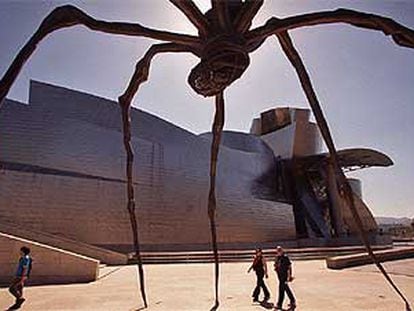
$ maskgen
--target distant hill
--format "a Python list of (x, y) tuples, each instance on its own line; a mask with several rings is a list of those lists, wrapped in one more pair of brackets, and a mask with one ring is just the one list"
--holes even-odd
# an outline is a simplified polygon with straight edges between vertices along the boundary
[(377, 221), (378, 225), (397, 225), (410, 226), (412, 221), (414, 221), (410, 218), (406, 217), (375, 217), (376, 221)]

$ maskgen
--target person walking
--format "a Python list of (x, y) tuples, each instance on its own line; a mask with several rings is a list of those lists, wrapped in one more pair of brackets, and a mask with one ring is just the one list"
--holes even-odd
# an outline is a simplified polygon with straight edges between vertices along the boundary
[(248, 270), (248, 274), (252, 269), (255, 271), (257, 278), (257, 283), (252, 295), (253, 299), (253, 302), (258, 302), (259, 300), (260, 291), (262, 288), (264, 295), (264, 302), (268, 301), (270, 298), (270, 294), (266, 286), (264, 281), (264, 277), (268, 278), (267, 268), (267, 264), (264, 256), (261, 249), (257, 247), (254, 259), (252, 265), (251, 265)]
[(25, 300), (23, 297), (23, 289), (26, 281), (30, 275), (32, 264), (32, 259), (30, 256), (30, 248), (23, 246), (20, 250), (20, 255), (21, 255), (19, 260), (15, 277), (12, 283), (9, 288), (9, 292), (14, 296), (16, 300), (14, 305), (8, 309), (10, 310), (14, 310), (19, 308), (23, 304)]
[(296, 300), (293, 293), (289, 287), (288, 282), (292, 282), (294, 278), (293, 279), (292, 272), (292, 266), (291, 262), (289, 258), (285, 253), (281, 246), (277, 246), (276, 251), (276, 257), (274, 265), (275, 270), (277, 274), (279, 282), (279, 290), (278, 299), (276, 307), (276, 310), (282, 310), (283, 303), (285, 294), (285, 291), (290, 300), (289, 310), (294, 310), (296, 307)]

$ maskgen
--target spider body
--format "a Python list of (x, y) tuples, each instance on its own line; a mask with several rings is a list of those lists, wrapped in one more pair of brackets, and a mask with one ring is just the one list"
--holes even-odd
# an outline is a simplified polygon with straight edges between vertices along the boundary
[(195, 92), (205, 97), (215, 96), (232, 84), (236, 80), (240, 78), (250, 63), (247, 41), (244, 36), (244, 30), (238, 30), (234, 27), (237, 22), (237, 18), (243, 11), (247, 4), (239, 0), (230, 1), (226, 9), (228, 13), (226, 23), (222, 24), (215, 8), (210, 9), (204, 14), (205, 20), (209, 22), (204, 33), (199, 30), (199, 35), (203, 40), (202, 48), (199, 54), (200, 62), (191, 72), (188, 78), (188, 82)]
[(200, 64), (193, 68), (188, 78), (188, 82), (195, 92), (206, 97), (214, 96), (225, 90), (229, 86), (236, 80), (240, 78), (250, 63), (249, 55), (247, 51), (246, 42), (240, 35), (225, 35), (219, 36), (206, 43), (202, 51)]
[(212, 310), (216, 310), (219, 305), (218, 295), (219, 263), (215, 217), (216, 206), (215, 187), (215, 180), (220, 139), (224, 123), (224, 90), (241, 77), (249, 65), (249, 53), (257, 49), (270, 36), (276, 36), (285, 54), (295, 70), (312, 110), (330, 154), (330, 164), (337, 175), (337, 182), (360, 230), (360, 236), (371, 258), (406, 305), (406, 310), (411, 310), (408, 301), (385, 271), (373, 252), (353, 200), (353, 192), (339, 164), (334, 143), (307, 70), (288, 33), (292, 29), (323, 24), (346, 23), (356, 27), (380, 31), (393, 39), (396, 44), (414, 49), (414, 31), (388, 18), (382, 16), (344, 9), (311, 13), (283, 18), (272, 17), (263, 25), (251, 30), (252, 21), (265, 0), (211, 0), (211, 9), (203, 14), (191, 0), (168, 0), (181, 11), (198, 30), (198, 36), (182, 34), (148, 28), (137, 23), (111, 22), (96, 19), (70, 4), (56, 8), (46, 17), (33, 35), (21, 49), (0, 81), (0, 105), (26, 62), (35, 51), (39, 43), (53, 31), (77, 25), (82, 25), (94, 31), (120, 35), (151, 38), (162, 42), (151, 46), (142, 58), (138, 61), (134, 72), (126, 89), (118, 99), (123, 125), (123, 140), (126, 153), (126, 184), (127, 208), (129, 213), (136, 256), (138, 264), (141, 294), (146, 308), (147, 304), (140, 250), (138, 225), (135, 212), (135, 198), (132, 172), (134, 155), (132, 149), (129, 110), (133, 99), (142, 83), (147, 80), (152, 59), (157, 55), (165, 53), (191, 53), (200, 58), (200, 62), (192, 69), (187, 81), (196, 93), (206, 97), (215, 97), (216, 112), (212, 129), (213, 137), (211, 148), (210, 173), (210, 187), (207, 212), (210, 222), (213, 250), (215, 262), (215, 304)]

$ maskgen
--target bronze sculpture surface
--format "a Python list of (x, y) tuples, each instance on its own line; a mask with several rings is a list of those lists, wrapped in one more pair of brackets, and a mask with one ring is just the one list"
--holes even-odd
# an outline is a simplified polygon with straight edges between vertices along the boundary
[(414, 31), (386, 17), (344, 9), (306, 14), (279, 19), (274, 17), (270, 19), (262, 26), (251, 29), (252, 20), (263, 4), (263, 0), (244, 1), (240, 0), (225, 1), (221, 0), (211, 0), (211, 8), (204, 15), (191, 0), (170, 0), (190, 21), (198, 30), (198, 36), (187, 35), (151, 29), (136, 23), (110, 22), (95, 19), (74, 6), (68, 5), (56, 8), (43, 21), (37, 30), (20, 51), (0, 81), (0, 103), (2, 102), (22, 68), (42, 40), (53, 31), (77, 25), (83, 25), (91, 30), (114, 34), (150, 38), (162, 41), (162, 43), (154, 44), (137, 63), (134, 73), (125, 91), (118, 99), (121, 110), (123, 125), (124, 145), (126, 153), (126, 166), (128, 209), (132, 228), (135, 251), (139, 270), (141, 292), (145, 307), (147, 303), (139, 244), (138, 225), (136, 218), (132, 170), (134, 157), (131, 144), (130, 118), (129, 114), (131, 103), (141, 84), (148, 79), (150, 65), (152, 60), (157, 54), (181, 52), (191, 53), (200, 58), (200, 63), (193, 68), (187, 80), (196, 93), (208, 97), (215, 96), (216, 112), (212, 129), (213, 135), (211, 150), (210, 175), (210, 189), (208, 199), (208, 215), (210, 220), (212, 240), (215, 263), (215, 308), (219, 306), (218, 293), (219, 265), (215, 216), (216, 208), (215, 179), (220, 140), (224, 122), (224, 90), (242, 75), (249, 65), (249, 54), (259, 48), (268, 37), (274, 35), (278, 38), (284, 52), (296, 71), (299, 79), (313, 112), (329, 152), (331, 164), (337, 176), (337, 183), (349, 205), (360, 230), (361, 237), (375, 263), (406, 304), (406, 310), (410, 308), (407, 300), (389, 277), (373, 253), (353, 201), (352, 191), (339, 164), (335, 146), (315, 92), (305, 66), (288, 33), (292, 29), (322, 24), (345, 23), (358, 27), (381, 31), (386, 35), (391, 36), (395, 43), (401, 46), (414, 48)]

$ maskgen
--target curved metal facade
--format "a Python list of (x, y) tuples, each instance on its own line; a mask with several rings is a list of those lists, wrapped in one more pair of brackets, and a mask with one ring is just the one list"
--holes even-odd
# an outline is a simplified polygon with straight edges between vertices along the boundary
[[(7, 100), (0, 111), (0, 133), (2, 170), (0, 176), (0, 222), (9, 222), (93, 244), (121, 250), (130, 249), (132, 239), (125, 206), (124, 169), (120, 113), (115, 102), (70, 90), (32, 81), (29, 105)], [(136, 156), (134, 177), (136, 185), (140, 231), (143, 244), (149, 248), (201, 248), (210, 242), (207, 212), (208, 172), (210, 143), (208, 135), (197, 136), (174, 125), (147, 113), (133, 109), (132, 114), (133, 143)], [(296, 235), (292, 205), (256, 195), (258, 186), (269, 192), (269, 184), (257, 182), (275, 171), (275, 159), (271, 150), (254, 135), (227, 133), (220, 151), (217, 182), (218, 192), (218, 224), (219, 242), (223, 244), (258, 243), (295, 239)]]

